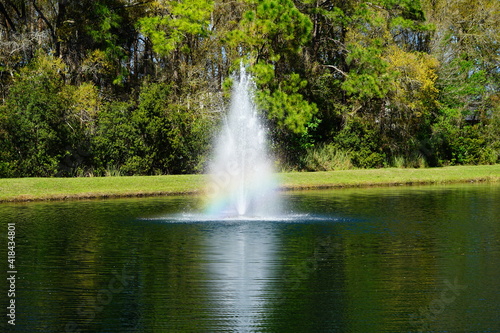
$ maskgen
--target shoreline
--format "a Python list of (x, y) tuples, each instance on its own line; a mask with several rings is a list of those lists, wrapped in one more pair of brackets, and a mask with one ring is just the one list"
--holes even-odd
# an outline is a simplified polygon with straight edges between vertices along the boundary
[[(50, 201), (123, 198), (186, 195), (203, 195), (207, 182), (207, 175), (196, 175), (136, 176), (81, 178), (18, 178), (0, 179), (0, 203), (15, 202)], [(326, 189), (359, 188), (424, 185), (442, 185), (464, 183), (495, 183), (500, 182), (500, 164), (480, 166), (459, 166), (435, 168), (409, 169), (398, 168), (345, 170), (322, 172), (293, 172), (276, 174), (279, 181), (279, 191), (292, 191)]]

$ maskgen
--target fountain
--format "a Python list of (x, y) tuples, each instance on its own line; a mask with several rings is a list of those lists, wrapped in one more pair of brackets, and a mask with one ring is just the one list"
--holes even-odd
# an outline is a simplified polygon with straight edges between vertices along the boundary
[(239, 76), (233, 75), (234, 82), (229, 111), (223, 122), (223, 127), (215, 143), (214, 157), (210, 164), (209, 171), (212, 180), (209, 185), (210, 201), (206, 210), (207, 215), (219, 217), (268, 217), (277, 213), (279, 205), (275, 191), (276, 183), (273, 176), (272, 163), (267, 150), (266, 129), (259, 118), (258, 111), (253, 100), (254, 83), (250, 75), (241, 64)]

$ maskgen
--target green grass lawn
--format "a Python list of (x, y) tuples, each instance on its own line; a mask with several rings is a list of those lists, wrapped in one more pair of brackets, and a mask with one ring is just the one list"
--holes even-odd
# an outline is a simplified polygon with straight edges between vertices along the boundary
[[(138, 196), (185, 194), (203, 193), (208, 178), (204, 175), (171, 175), (167, 176), (106, 177), (76, 178), (34, 178), (0, 179), (0, 201), (60, 200), (65, 199), (100, 198)], [(322, 172), (295, 172), (278, 174), (282, 189), (303, 189), (345, 187), (366, 186), (377, 186), (413, 184), (441, 184), (474, 181), (500, 182), (500, 165), (486, 166), (459, 166), (438, 168), (412, 169), (389, 168), (385, 169), (368, 169)]]
[(474, 182), (481, 181), (496, 182), (500, 181), (500, 165), (487, 165), (485, 166), (459, 166), (436, 168), (408, 169), (400, 168), (369, 169), (349, 170), (344, 170), (329, 172), (295, 173), (285, 173), (280, 175), (283, 188), (294, 189), (347, 187), (366, 186), (383, 186), (398, 185), (421, 184), (441, 184), (461, 182)]
[(174, 175), (172, 176), (153, 176), (119, 177), (63, 178), (28, 178), (0, 179), (0, 201), (56, 200), (60, 199), (85, 198), (95, 198), (118, 197), (149, 195), (163, 195), (189, 193), (194, 193), (203, 189), (204, 175)]

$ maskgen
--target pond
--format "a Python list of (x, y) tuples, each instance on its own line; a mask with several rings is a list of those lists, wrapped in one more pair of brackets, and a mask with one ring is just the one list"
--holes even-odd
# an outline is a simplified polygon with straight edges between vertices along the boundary
[(468, 184), (447, 186), (427, 186), (287, 192), (282, 194), (287, 205), (285, 217), (274, 219), (229, 219), (222, 221), (199, 218), (196, 214), (200, 200), (196, 197), (165, 197), (130, 199), (6, 204), (0, 204), (0, 219), (3, 237), (1, 245), (6, 249), (9, 223), (15, 223), (15, 266), (9, 267), (6, 250), (2, 264), (4, 285), (11, 267), (15, 269), (15, 295), (5, 297), (10, 281), (3, 288), (2, 307), (7, 314), (10, 300), (15, 299), (15, 327), (8, 324), (9, 317), (4, 314), (2, 326), (17, 332), (419, 332), (500, 332), (500, 184)]

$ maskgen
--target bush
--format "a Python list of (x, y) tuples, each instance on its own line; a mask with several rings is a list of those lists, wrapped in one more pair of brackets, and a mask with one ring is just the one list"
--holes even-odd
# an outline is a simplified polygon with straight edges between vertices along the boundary
[(386, 166), (386, 155), (383, 153), (371, 151), (370, 149), (366, 148), (361, 148), (363, 149), (352, 152), (352, 159), (353, 163), (356, 167), (363, 168), (380, 168)]
[(171, 173), (192, 173), (202, 170), (201, 162), (208, 149), (211, 133), (207, 129), (211, 127), (210, 119), (193, 107), (189, 108), (182, 104), (172, 103), (173, 97), (170, 85), (159, 83), (154, 83), (143, 86), (139, 99), (138, 108), (134, 111), (132, 120), (142, 139), (142, 144), (144, 149), (141, 153), (144, 161), (149, 163), (148, 174)]
[(69, 102), (63, 93), (64, 83), (62, 77), (64, 70), (64, 65), (60, 59), (39, 54), (30, 65), (22, 69), (11, 86), (5, 105), (0, 108), (0, 131), (3, 131), (2, 157), (2, 174), (15, 177), (32, 176), (66, 176), (72, 172), (65, 168), (63, 163), (72, 152), (78, 150), (79, 140), (79, 128), (72, 118), (68, 117), (68, 108)]
[(94, 156), (94, 163), (97, 167), (97, 174), (108, 174), (107, 170), (112, 170), (116, 173), (126, 175), (145, 175), (191, 173), (202, 170), (201, 162), (207, 150), (210, 136), (208, 120), (203, 115), (181, 105), (171, 103), (170, 86), (165, 84), (156, 83), (143, 86), (139, 98), (138, 106), (124, 102), (111, 102), (100, 111), (98, 118), (96, 134), (92, 141)]
[(132, 105), (124, 102), (113, 102), (103, 106), (97, 118), (97, 128), (91, 142), (93, 154), (93, 166), (95, 164), (97, 175), (105, 175), (107, 170), (119, 170), (122, 165), (124, 165), (129, 158), (134, 155), (137, 148), (137, 136), (131, 123), (131, 113)]
[(345, 170), (352, 169), (353, 166), (349, 152), (338, 149), (334, 144), (326, 144), (315, 147), (309, 148), (302, 160), (302, 164), (305, 169), (309, 171), (322, 171)]
[(428, 167), (428, 163), (423, 155), (419, 153), (415, 153), (407, 157), (401, 155), (393, 157), (392, 162), (392, 167), (401, 168), (423, 168)]
[(438, 157), (438, 162), (440, 165), (485, 164), (493, 164), (497, 162), (499, 158), (499, 141), (497, 133), (499, 130), (496, 124), (496, 118), (490, 119), (484, 119), (480, 124), (471, 125), (464, 123), (463, 116), (459, 111), (452, 109), (441, 110), (443, 114), (439, 117), (433, 127), (432, 139), (433, 149)]
[(363, 168), (374, 168), (386, 166), (386, 155), (383, 151), (381, 145), (380, 134), (372, 125), (362, 121), (361, 119), (354, 118), (335, 136), (335, 143), (339, 148), (341, 150), (350, 152), (351, 161), (354, 167)]

